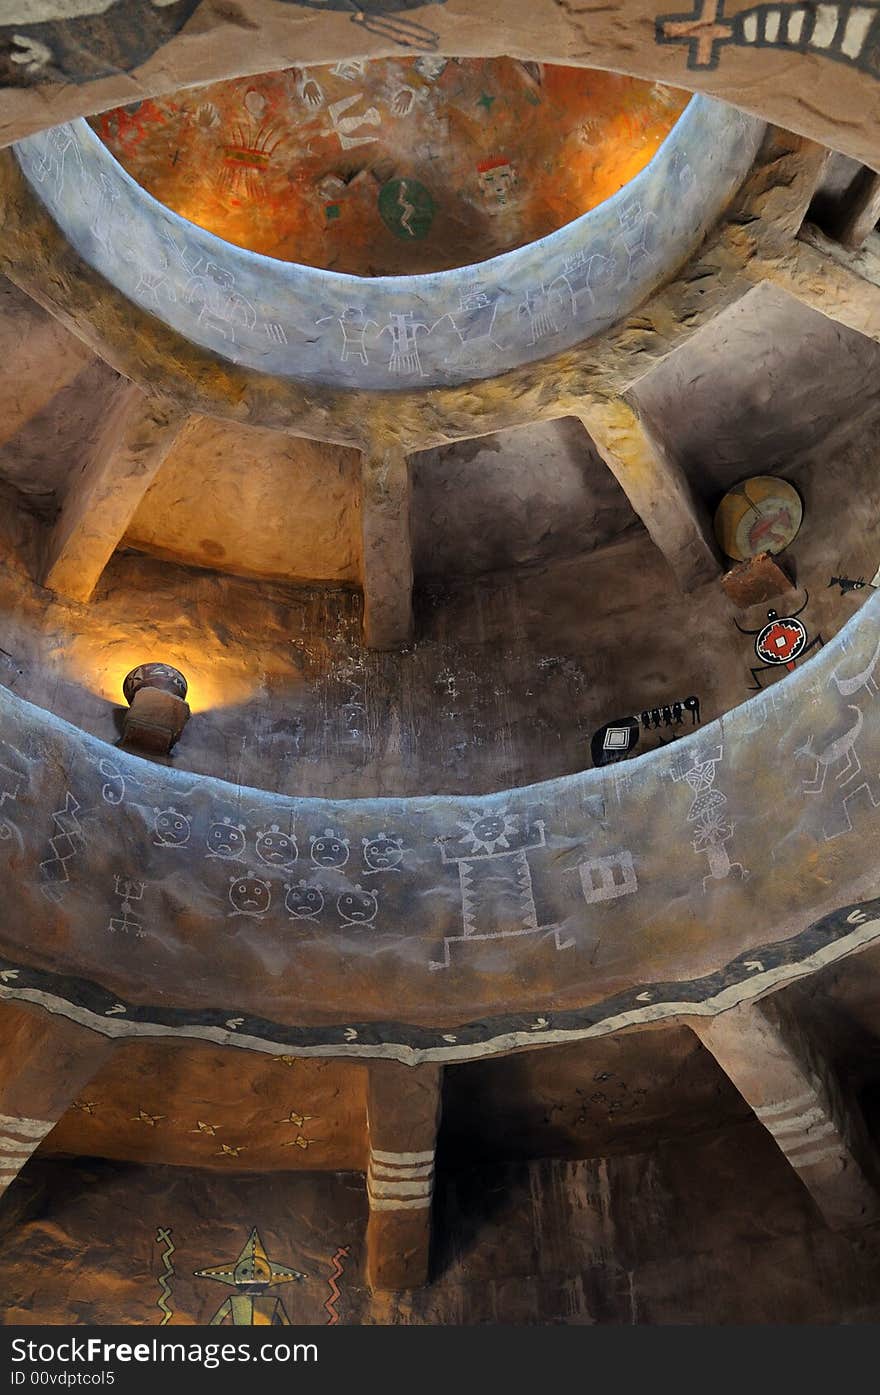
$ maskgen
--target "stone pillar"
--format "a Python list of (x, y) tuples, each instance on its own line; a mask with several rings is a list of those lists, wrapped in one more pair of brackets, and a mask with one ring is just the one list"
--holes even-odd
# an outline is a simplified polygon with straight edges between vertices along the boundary
[(370, 1065), (368, 1096), (369, 1160), (367, 1187), (370, 1211), (367, 1234), (367, 1277), (372, 1290), (400, 1290), (420, 1286), (428, 1280), (435, 1151), (441, 1104), (441, 1068), (432, 1064), (411, 1068), (392, 1062), (377, 1062)]
[(410, 518), (410, 479), (408, 461), (402, 449), (396, 445), (372, 450), (364, 456), (362, 464), (362, 529), (363, 553), (364, 643), (369, 648), (384, 650), (398, 649), (406, 645), (412, 637), (412, 601), (413, 569)]
[(96, 1073), (113, 1049), (113, 1044), (105, 1038), (78, 1025), (41, 1011), (31, 1011), (11, 1003), (0, 1004), (0, 1195), (10, 1186), (36, 1149)]
[(690, 1025), (742, 1095), (811, 1194), (829, 1227), (840, 1230), (880, 1219), (880, 1200), (871, 1174), (876, 1166), (860, 1117), (844, 1096), (828, 1065), (793, 1019), (770, 1000), (762, 1004), (745, 1004), (708, 1019), (691, 1019)]

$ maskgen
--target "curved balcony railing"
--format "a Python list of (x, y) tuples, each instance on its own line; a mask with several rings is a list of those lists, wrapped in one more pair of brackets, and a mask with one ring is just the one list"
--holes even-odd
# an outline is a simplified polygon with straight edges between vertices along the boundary
[(686, 260), (744, 181), (764, 133), (764, 124), (706, 96), (694, 97), (649, 164), (612, 198), (541, 240), (473, 266), (425, 275), (366, 279), (275, 260), (230, 244), (178, 216), (147, 193), (123, 169), (83, 119), (49, 129), (19, 142), (15, 152), (27, 181), (81, 257), (129, 299), (190, 340), (232, 362), (281, 378), (353, 389), (408, 389), (457, 384), (494, 375), (562, 351), (599, 333), (631, 311)]
[(815, 658), (727, 716), (662, 749), (621, 764), (483, 797), (339, 800), (291, 799), (150, 763), (115, 749), (0, 688), (0, 996), (44, 1007), (110, 1037), (187, 1036), (268, 1052), (455, 1060), (527, 1045), (572, 1040), (657, 1020), (713, 1013), (763, 993), (880, 941), (876, 845), (880, 819), (880, 603), (877, 594)]

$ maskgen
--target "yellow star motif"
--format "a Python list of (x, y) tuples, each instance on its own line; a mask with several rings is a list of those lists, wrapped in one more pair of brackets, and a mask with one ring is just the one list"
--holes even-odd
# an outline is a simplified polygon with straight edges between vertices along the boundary
[(96, 1101), (74, 1101), (73, 1107), (82, 1112), (91, 1115), (93, 1114), (96, 1106)]
[(281, 1146), (288, 1147), (296, 1146), (304, 1150), (308, 1148), (315, 1140), (307, 1139), (301, 1135), (298, 1135), (296, 1139), (286, 1142)]
[(245, 1150), (246, 1145), (236, 1146), (231, 1146), (227, 1144), (222, 1144), (216, 1156), (225, 1156), (238, 1157), (241, 1152)]
[(275, 1058), (276, 1061), (290, 1067), (294, 1066), (297, 1062), (297, 1057), (290, 1055), (282, 1055)]
[(295, 1111), (291, 1111), (284, 1119), (274, 1121), (279, 1124), (286, 1124), (291, 1123), (298, 1128), (302, 1128), (306, 1122), (317, 1116), (308, 1116), (299, 1114)]
[(166, 1116), (154, 1116), (140, 1108), (138, 1115), (132, 1117), (132, 1121), (145, 1123), (154, 1128), (158, 1122), (166, 1118)]
[(189, 1131), (192, 1133), (201, 1133), (208, 1134), (212, 1136), (216, 1133), (217, 1126), (198, 1119), (196, 1128)]

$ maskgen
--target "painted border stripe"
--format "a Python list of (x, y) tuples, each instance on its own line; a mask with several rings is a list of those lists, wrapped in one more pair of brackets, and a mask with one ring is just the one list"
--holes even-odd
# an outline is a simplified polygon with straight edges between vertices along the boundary
[(373, 1210), (378, 1211), (409, 1210), (424, 1210), (430, 1207), (432, 1198), (428, 1197), (423, 1199), (413, 1200), (371, 1198), (371, 1205)]
[(435, 1149), (419, 1152), (393, 1152), (372, 1148), (371, 1157), (383, 1163), (401, 1166), (433, 1162), (435, 1155)]
[(813, 1125), (828, 1120), (827, 1111), (817, 1105), (800, 1114), (777, 1121), (766, 1122), (765, 1127), (777, 1137), (805, 1132)]
[[(782, 943), (792, 956), (796, 948), (801, 957), (789, 957), (760, 972), (748, 972), (728, 983), (716, 984), (712, 975), (681, 986), (692, 995), (677, 996), (680, 985), (661, 984), (661, 999), (643, 1007), (627, 1007), (612, 997), (593, 1008), (567, 1011), (537, 1037), (534, 1028), (514, 1024), (509, 1018), (491, 1018), (462, 1030), (479, 1033), (477, 1039), (442, 1045), (421, 1028), (415, 1040), (395, 1034), (415, 1030), (396, 1023), (385, 1024), (386, 1036), (382, 1040), (338, 1041), (335, 1035), (313, 1039), (314, 1029), (294, 1037), (290, 1029), (271, 1022), (257, 1022), (257, 1030), (235, 1032), (211, 1022), (195, 1020), (175, 1023), (146, 1016), (164, 1011), (153, 1005), (138, 1010), (139, 1018), (110, 1017), (47, 988), (0, 984), (0, 1001), (25, 1001), (82, 1025), (111, 1040), (152, 1039), (203, 1040), (277, 1056), (292, 1052), (302, 1058), (393, 1059), (405, 1065), (486, 1059), (514, 1049), (596, 1039), (634, 1025), (697, 1017), (706, 1019), (745, 1002), (753, 1002), (773, 989), (796, 981), (880, 942), (880, 916), (874, 914), (868, 921), (852, 920), (880, 907), (880, 897), (833, 909)], [(54, 985), (54, 977), (21, 965), (28, 972)], [(821, 934), (828, 939), (809, 950), (812, 936)], [(91, 992), (103, 991), (99, 984), (82, 983)]]
[(430, 1178), (434, 1172), (434, 1165), (416, 1166), (404, 1169), (394, 1169), (382, 1164), (377, 1164), (371, 1161), (369, 1169), (370, 1175), (390, 1180), (414, 1180), (420, 1178)]
[(866, 7), (856, 7), (851, 12), (846, 22), (845, 31), (841, 43), (841, 49), (849, 57), (854, 59), (858, 57), (872, 22), (877, 12)]
[(806, 10), (802, 8), (792, 11), (789, 15), (787, 21), (787, 40), (792, 43), (797, 43), (800, 41), (806, 16)]
[(847, 1150), (839, 1139), (834, 1142), (807, 1155), (791, 1159), (792, 1166), (798, 1169), (809, 1167), (836, 1156), (842, 1161), (846, 1158)]
[(25, 1116), (17, 1117), (0, 1114), (0, 1128), (17, 1133), (42, 1137), (54, 1127), (56, 1121), (48, 1121), (29, 1118)]
[(429, 1196), (433, 1190), (432, 1183), (384, 1182), (370, 1178), (368, 1182), (368, 1191), (370, 1196), (385, 1197)]
[[(821, 1129), (814, 1129), (794, 1143), (784, 1145), (784, 1151), (790, 1155), (794, 1152), (799, 1152), (803, 1148), (811, 1148), (823, 1138), (827, 1138), (829, 1134), (834, 1134), (841, 1149), (846, 1147), (834, 1123), (829, 1120)], [(799, 1161), (795, 1157), (792, 1161)]]
[(820, 3), (817, 7), (816, 15), (810, 39), (811, 46), (823, 49), (830, 47), (834, 39), (839, 23), (841, 6), (834, 4), (826, 4)]
[(0, 1134), (0, 1153), (20, 1153), (26, 1149), (29, 1155), (40, 1146), (41, 1140), (25, 1140), (12, 1138), (7, 1135)]
[(31, 1153), (23, 1156), (16, 1156), (4, 1155), (3, 1162), (5, 1168), (15, 1168), (15, 1176), (25, 1166), (30, 1159)]
[(754, 1106), (754, 1113), (761, 1119), (777, 1117), (787, 1114), (798, 1107), (798, 1109), (811, 1104), (815, 1104), (817, 1097), (814, 1090), (810, 1090), (781, 1102), (762, 1106)]

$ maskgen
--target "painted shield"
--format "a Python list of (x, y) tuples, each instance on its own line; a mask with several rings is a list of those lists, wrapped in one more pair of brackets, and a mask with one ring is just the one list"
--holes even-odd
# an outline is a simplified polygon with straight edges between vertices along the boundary
[(803, 651), (807, 642), (807, 631), (799, 619), (789, 617), (773, 619), (761, 630), (755, 642), (755, 650), (758, 657), (768, 664), (792, 664)]

